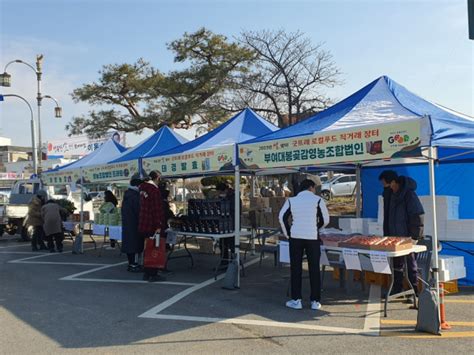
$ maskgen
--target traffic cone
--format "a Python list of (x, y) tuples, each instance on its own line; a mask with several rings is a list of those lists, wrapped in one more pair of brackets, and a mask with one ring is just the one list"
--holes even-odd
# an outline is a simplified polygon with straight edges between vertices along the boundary
[(445, 312), (444, 296), (445, 297), (444, 283), (440, 283), (440, 288), (439, 286), (440, 292), (440, 309), (441, 325), (441, 329), (443, 330), (447, 330), (451, 329), (451, 327), (447, 322)]

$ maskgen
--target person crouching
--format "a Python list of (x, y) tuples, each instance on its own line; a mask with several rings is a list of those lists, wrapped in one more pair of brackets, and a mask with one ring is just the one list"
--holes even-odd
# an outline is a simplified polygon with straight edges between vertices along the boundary
[(43, 221), (43, 226), (44, 232), (46, 236), (49, 251), (52, 253), (56, 251), (56, 250), (61, 253), (63, 250), (63, 244), (64, 236), (62, 222), (62, 215), (68, 214), (67, 210), (61, 207), (53, 200), (48, 200), (46, 204), (41, 208), (41, 213)]

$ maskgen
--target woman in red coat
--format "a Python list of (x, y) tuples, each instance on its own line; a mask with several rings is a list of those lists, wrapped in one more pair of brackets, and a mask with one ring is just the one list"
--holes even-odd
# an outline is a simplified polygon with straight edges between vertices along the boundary
[[(158, 171), (153, 171), (149, 174), (150, 180), (143, 183), (139, 186), (140, 194), (139, 232), (146, 238), (150, 238), (162, 232), (164, 217), (162, 200), (159, 187), (158, 187), (161, 175)], [(165, 279), (162, 276), (158, 275), (158, 269), (145, 266), (144, 271), (144, 281), (155, 282)]]

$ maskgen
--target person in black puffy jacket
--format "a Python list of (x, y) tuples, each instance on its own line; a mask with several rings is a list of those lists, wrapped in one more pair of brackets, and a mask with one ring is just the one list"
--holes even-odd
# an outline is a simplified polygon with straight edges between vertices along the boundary
[[(417, 187), (415, 180), (404, 176), (400, 176), (389, 181), (392, 192), (390, 199), (388, 215), (388, 235), (393, 236), (397, 236), (410, 237), (415, 240), (423, 239), (423, 218), (424, 212), (423, 207), (415, 191)], [(394, 258), (394, 270), (395, 268), (393, 294), (401, 292), (403, 287), (403, 269), (404, 257)], [(418, 294), (417, 283), (417, 266), (415, 254), (411, 252), (406, 258), (408, 277), (414, 289), (416, 294)]]

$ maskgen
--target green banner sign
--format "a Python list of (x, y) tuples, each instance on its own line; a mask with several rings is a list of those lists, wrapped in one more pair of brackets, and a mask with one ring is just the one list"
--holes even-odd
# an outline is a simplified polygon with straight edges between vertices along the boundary
[(80, 183), (81, 173), (80, 175), (80, 170), (71, 170), (67, 171), (60, 171), (56, 172), (42, 173), (41, 177), (43, 181), (46, 185), (64, 185)]
[(239, 158), (243, 168), (252, 169), (280, 167), (289, 167), (335, 163), (344, 163), (407, 156), (421, 145), (421, 120), (410, 120), (391, 124), (374, 125), (322, 132), (287, 139), (275, 140), (250, 144), (239, 145)]
[(143, 159), (143, 168), (148, 173), (153, 170), (160, 171), (163, 176), (176, 176), (198, 174), (210, 172), (215, 172), (227, 170), (231, 170), (233, 166), (234, 150), (234, 146), (234, 145), (193, 152), (150, 158)]
[(102, 165), (87, 168), (83, 170), (83, 177), (85, 183), (96, 183), (125, 180), (129, 181), (134, 174), (139, 172), (139, 168), (137, 159), (136, 161), (131, 161), (112, 164)]
[[(138, 161), (131, 161), (120, 163), (103, 165), (99, 165), (82, 169), (82, 177), (84, 183), (96, 183), (116, 181), (126, 180), (130, 180), (131, 176), (139, 171)], [(81, 183), (81, 169), (75, 169), (75, 170), (52, 172), (43, 174), (42, 177), (44, 182), (48, 185), (56, 185), (79, 184)]]

